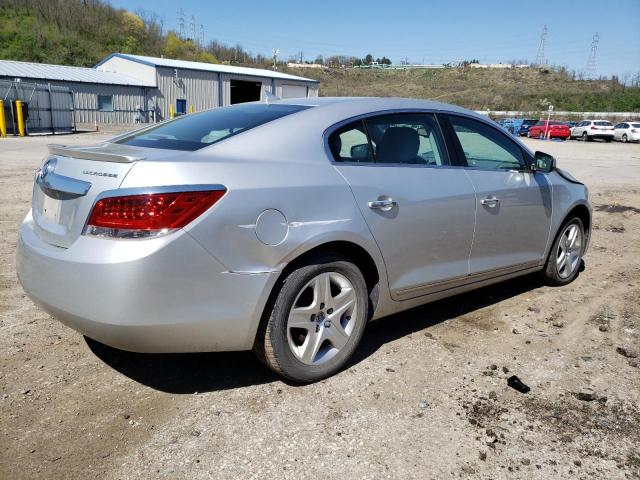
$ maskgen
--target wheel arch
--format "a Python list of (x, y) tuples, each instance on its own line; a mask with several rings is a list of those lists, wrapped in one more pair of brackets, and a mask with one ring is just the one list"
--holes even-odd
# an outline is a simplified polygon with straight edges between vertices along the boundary
[(261, 348), (259, 340), (268, 320), (270, 311), (285, 280), (290, 273), (300, 266), (323, 254), (330, 253), (338, 254), (352, 261), (360, 270), (363, 274), (367, 287), (369, 299), (369, 319), (373, 316), (379, 300), (379, 285), (382, 279), (387, 277), (383, 266), (376, 263), (374, 256), (363, 246), (353, 241), (347, 240), (329, 240), (315, 244), (302, 252), (296, 252), (281, 271), (272, 287), (263, 309), (254, 339), (254, 349), (261, 358)]

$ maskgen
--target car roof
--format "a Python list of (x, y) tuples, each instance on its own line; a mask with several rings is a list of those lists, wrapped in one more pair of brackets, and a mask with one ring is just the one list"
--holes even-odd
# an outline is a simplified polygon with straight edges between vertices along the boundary
[(480, 119), (486, 122), (491, 122), (490, 118), (459, 106), (430, 100), (402, 98), (396, 97), (319, 97), (315, 98), (306, 98), (278, 100), (269, 103), (277, 104), (300, 105), (315, 107), (307, 110), (305, 114), (309, 116), (315, 115), (324, 117), (328, 119), (345, 119), (376, 112), (411, 110), (428, 110), (462, 114)]

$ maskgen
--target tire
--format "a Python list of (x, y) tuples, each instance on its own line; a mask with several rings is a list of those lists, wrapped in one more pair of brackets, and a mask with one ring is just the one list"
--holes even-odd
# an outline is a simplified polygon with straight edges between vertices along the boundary
[(628, 142), (628, 138), (626, 134), (623, 134), (622, 137), (622, 143), (626, 143)]
[(612, 141), (612, 139), (605, 139), (606, 144), (607, 143), (611, 143)]
[[(545, 283), (552, 286), (562, 286), (571, 283), (577, 276), (583, 264), (582, 256), (586, 245), (584, 227), (580, 218), (573, 216), (565, 221), (559, 231), (549, 252), (543, 273)], [(571, 232), (575, 231), (577, 236), (572, 247), (570, 243), (572, 239)], [(561, 257), (565, 257), (563, 262)]]
[(336, 373), (346, 364), (359, 344), (368, 320), (369, 299), (365, 279), (358, 267), (345, 257), (330, 253), (317, 256), (288, 274), (274, 300), (265, 313), (265, 321), (257, 336), (254, 350), (258, 357), (273, 371), (294, 382), (307, 383), (320, 380)]
[(584, 132), (582, 135), (582, 139), (584, 142), (588, 142), (591, 141), (591, 140), (588, 135), (587, 132)]

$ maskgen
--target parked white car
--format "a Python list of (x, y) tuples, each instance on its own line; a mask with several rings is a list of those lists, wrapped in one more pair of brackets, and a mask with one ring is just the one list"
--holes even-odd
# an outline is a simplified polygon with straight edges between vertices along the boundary
[(608, 143), (612, 141), (614, 137), (614, 127), (612, 123), (606, 120), (583, 120), (571, 129), (570, 139), (575, 139), (579, 138), (585, 141), (591, 141), (595, 139), (601, 139)]
[(636, 121), (628, 122), (623, 122), (615, 125), (614, 129), (614, 140), (618, 141), (622, 141), (624, 143), (636, 141), (640, 141), (640, 120)]

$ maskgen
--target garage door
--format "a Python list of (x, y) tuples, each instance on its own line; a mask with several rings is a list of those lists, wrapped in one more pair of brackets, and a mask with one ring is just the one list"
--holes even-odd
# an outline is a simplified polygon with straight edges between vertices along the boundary
[(281, 98), (285, 99), (288, 98), (307, 98), (307, 86), (292, 85), (288, 85), (284, 84), (282, 87), (282, 93)]

